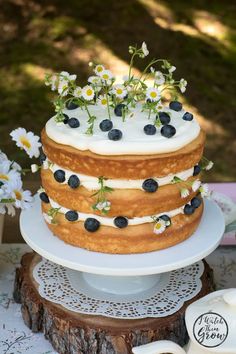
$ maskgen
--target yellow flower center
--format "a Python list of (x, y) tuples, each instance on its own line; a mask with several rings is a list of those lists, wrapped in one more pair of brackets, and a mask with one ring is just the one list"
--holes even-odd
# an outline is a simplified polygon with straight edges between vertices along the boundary
[(119, 88), (116, 90), (117, 94), (122, 94), (123, 92), (124, 91), (120, 88)]
[(90, 89), (87, 90), (87, 95), (90, 96), (93, 94), (93, 91)]
[(2, 174), (0, 174), (0, 179), (8, 181), (9, 179), (10, 178), (6, 175)]
[(29, 141), (25, 136), (21, 136), (20, 138), (20, 142), (23, 143), (21, 144), (27, 148), (31, 148), (31, 145)]
[(108, 74), (104, 74), (103, 77), (104, 80), (110, 79), (109, 78)]
[(100, 72), (104, 69), (100, 66), (97, 67), (97, 72)]
[(154, 91), (150, 93), (150, 95), (152, 98), (156, 98), (157, 97), (157, 93)]
[(159, 223), (158, 222), (155, 226), (155, 229), (159, 230), (160, 229), (162, 225)]
[(15, 195), (17, 200), (21, 200), (22, 199), (22, 195), (20, 191), (16, 190), (14, 190)]
[(102, 105), (106, 105), (107, 104), (107, 100), (106, 99), (102, 99), (101, 102)]

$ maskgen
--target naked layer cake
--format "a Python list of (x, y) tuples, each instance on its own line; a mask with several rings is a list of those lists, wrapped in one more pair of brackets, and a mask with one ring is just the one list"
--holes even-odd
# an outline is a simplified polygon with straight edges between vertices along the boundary
[[(178, 99), (178, 92), (185, 92), (187, 82), (183, 79), (176, 81), (173, 76), (175, 67), (165, 60), (153, 60), (138, 77), (133, 75), (133, 64), (136, 57), (143, 58), (148, 55), (148, 50), (144, 42), (140, 48), (129, 47), (131, 58), (129, 72), (121, 83), (117, 83), (113, 74), (102, 65), (91, 64), (95, 75), (88, 77), (88, 84), (83, 87), (77, 85), (76, 76), (65, 72), (47, 75), (46, 84), (59, 93), (55, 101), (56, 115), (49, 120), (42, 132), (43, 151), (41, 155), (41, 164), (42, 189), (40, 191), (43, 215), (48, 226), (55, 236), (70, 244), (97, 252), (126, 254), (147, 252), (167, 248), (183, 241), (192, 235), (198, 226), (203, 212), (202, 196), (207, 192), (206, 187), (199, 180), (202, 168), (208, 169), (211, 164), (203, 156), (205, 136), (198, 123), (191, 113), (185, 111)], [(171, 92), (170, 102), (165, 100)]]

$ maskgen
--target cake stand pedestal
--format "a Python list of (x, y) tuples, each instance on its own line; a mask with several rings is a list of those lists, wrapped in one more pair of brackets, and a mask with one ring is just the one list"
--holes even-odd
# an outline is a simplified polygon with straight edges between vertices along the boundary
[[(198, 293), (189, 300), (189, 298), (173, 313), (165, 316), (138, 318), (134, 319), (114, 318), (105, 316), (75, 312), (53, 301), (48, 300), (40, 295), (39, 285), (33, 274), (41, 260), (41, 256), (59, 265), (73, 270), (73, 280), (78, 287), (81, 283), (81, 278), (93, 296), (98, 292), (103, 294), (103, 300), (112, 296), (117, 300), (117, 304), (125, 299), (134, 297), (136, 300), (155, 286), (157, 290), (163, 277), (167, 277), (169, 272), (188, 266), (202, 259), (213, 251), (219, 244), (224, 231), (224, 220), (221, 212), (215, 203), (206, 200), (203, 217), (198, 229), (189, 239), (168, 249), (144, 254), (126, 255), (114, 255), (91, 252), (65, 244), (51, 233), (45, 224), (41, 214), (39, 201), (36, 200), (34, 207), (22, 213), (20, 223), (22, 235), (27, 243), (39, 254), (28, 254), (23, 257), (21, 269), (17, 269), (14, 296), (15, 300), (22, 303), (22, 312), (25, 323), (34, 331), (42, 331), (60, 353), (83, 353), (90, 354), (97, 353), (122, 354), (131, 353), (132, 347), (150, 342), (159, 339), (171, 339), (182, 345), (187, 341), (187, 334), (184, 322), (184, 313), (187, 305), (210, 292), (213, 287), (212, 274), (206, 262), (201, 278), (202, 286)], [(67, 286), (66, 282), (62, 288)]]

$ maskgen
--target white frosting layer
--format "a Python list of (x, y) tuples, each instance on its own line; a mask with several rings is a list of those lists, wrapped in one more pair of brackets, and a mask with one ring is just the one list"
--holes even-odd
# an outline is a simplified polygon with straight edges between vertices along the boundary
[[(114, 221), (115, 218), (111, 218), (103, 216), (96, 215), (94, 214), (82, 213), (78, 211), (77, 211), (79, 216), (78, 221), (84, 221), (88, 218), (96, 218), (101, 224), (102, 225), (114, 227), (116, 228)], [(131, 219), (128, 219), (128, 225), (131, 226), (138, 225), (146, 223), (152, 223), (153, 221), (153, 216), (146, 216), (144, 217), (135, 217)], [(170, 218), (175, 216), (179, 214), (183, 214), (183, 211), (184, 207), (181, 207), (171, 211), (163, 212), (154, 216), (154, 217), (158, 217), (165, 214), (169, 216)], [(64, 214), (70, 210), (64, 207), (63, 207), (54, 201), (50, 198), (49, 198), (51, 206), (54, 208), (60, 208), (59, 212)], [(47, 222), (48, 221), (47, 219), (45, 218)]]
[[(63, 168), (56, 164), (49, 164), (49, 168), (53, 173), (59, 169), (65, 171), (65, 181), (63, 184), (67, 183), (69, 178), (72, 174), (77, 176), (80, 180), (80, 185), (84, 186), (87, 190), (97, 190), (101, 187), (98, 182), (98, 178), (86, 175), (75, 173), (69, 170)], [(105, 181), (105, 185), (111, 188), (116, 189), (138, 189), (142, 190), (142, 186), (144, 179), (130, 180), (132, 179), (108, 179)], [(171, 174), (167, 176), (163, 177), (152, 177), (157, 181), (159, 186), (170, 184), (175, 175), (176, 176), (185, 181), (186, 180), (193, 175), (194, 167), (176, 174)]]
[(65, 110), (65, 113), (70, 117), (78, 118), (80, 122), (80, 127), (76, 128), (71, 128), (63, 123), (57, 123), (53, 116), (46, 124), (46, 132), (49, 137), (57, 143), (67, 145), (83, 151), (88, 150), (100, 155), (140, 155), (164, 153), (172, 152), (180, 149), (195, 139), (199, 135), (200, 127), (196, 119), (189, 121), (182, 120), (182, 117), (185, 111), (176, 112), (167, 108), (163, 110), (170, 113), (171, 119), (170, 124), (176, 128), (176, 134), (171, 138), (165, 138), (160, 133), (160, 128), (157, 128), (157, 133), (151, 136), (144, 133), (143, 129), (146, 124), (153, 124), (156, 115), (151, 115), (150, 119), (147, 118), (148, 112), (141, 112), (141, 107), (137, 106), (133, 111), (133, 118), (127, 116), (125, 122), (122, 122), (122, 118), (112, 114), (113, 127), (122, 131), (123, 135), (121, 140), (117, 141), (108, 140), (108, 132), (102, 132), (99, 127), (99, 123), (104, 119), (108, 118), (106, 110), (97, 106), (89, 106), (90, 113), (97, 117), (94, 126), (94, 134), (91, 136), (85, 134), (88, 127), (87, 121), (88, 117), (86, 111), (79, 108), (72, 110)]

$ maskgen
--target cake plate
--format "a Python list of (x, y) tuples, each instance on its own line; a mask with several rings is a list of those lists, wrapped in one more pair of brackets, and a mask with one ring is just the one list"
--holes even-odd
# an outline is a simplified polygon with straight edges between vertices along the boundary
[[(201, 260), (215, 250), (219, 244), (223, 235), (225, 227), (224, 217), (220, 209), (215, 202), (207, 199), (204, 202), (204, 210), (202, 218), (198, 228), (191, 237), (179, 244), (163, 250), (140, 254), (122, 255), (98, 253), (75, 247), (65, 243), (53, 235), (47, 227), (42, 215), (39, 197), (36, 197), (33, 207), (21, 213), (20, 222), (20, 226), (22, 235), (28, 245), (41, 256), (55, 263), (79, 272), (77, 278), (79, 287), (81, 280), (88, 284), (89, 288), (105, 292), (110, 294), (123, 295), (133, 294), (145, 291), (151, 288), (159, 282), (163, 281), (161, 274), (182, 268)], [(76, 281), (76, 274), (74, 271), (72, 275), (74, 283)]]

